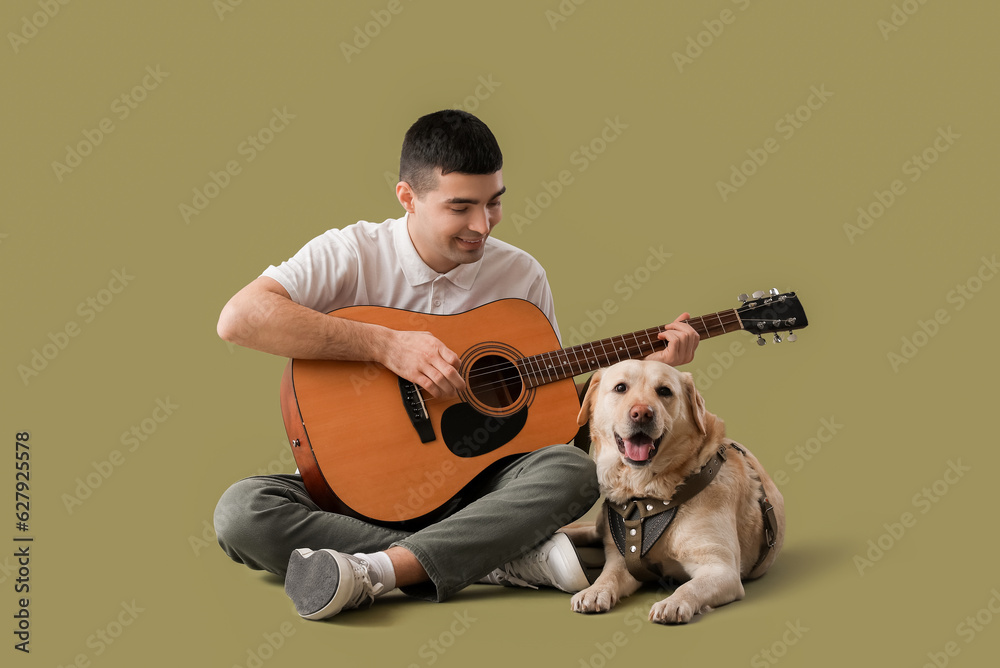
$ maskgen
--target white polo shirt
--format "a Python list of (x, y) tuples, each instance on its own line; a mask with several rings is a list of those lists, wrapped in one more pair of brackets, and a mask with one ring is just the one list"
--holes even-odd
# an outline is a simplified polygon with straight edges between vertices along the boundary
[(341, 229), (332, 229), (313, 239), (291, 258), (277, 266), (271, 265), (261, 274), (279, 282), (295, 302), (322, 312), (353, 305), (386, 306), (424, 313), (448, 315), (460, 313), (502, 298), (521, 298), (535, 304), (547, 317), (558, 336), (553, 300), (544, 269), (527, 253), (505, 242), (488, 237), (482, 258), (474, 263), (460, 265), (448, 273), (440, 274), (425, 264), (414, 247), (407, 230), (407, 214), (400, 218), (377, 223), (361, 221)]

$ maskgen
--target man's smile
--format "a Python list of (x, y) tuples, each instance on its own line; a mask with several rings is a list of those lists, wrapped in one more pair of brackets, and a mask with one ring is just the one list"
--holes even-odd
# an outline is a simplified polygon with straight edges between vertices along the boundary
[(476, 239), (467, 239), (460, 237), (455, 237), (458, 242), (460, 247), (466, 248), (472, 250), (482, 248), (485, 241), (486, 237), (480, 237)]

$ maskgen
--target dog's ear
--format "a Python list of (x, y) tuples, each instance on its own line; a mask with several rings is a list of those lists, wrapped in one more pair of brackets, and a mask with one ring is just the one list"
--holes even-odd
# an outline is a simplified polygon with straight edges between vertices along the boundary
[(705, 435), (706, 433), (705, 416), (706, 412), (705, 405), (703, 398), (697, 390), (694, 384), (692, 373), (684, 372), (682, 376), (687, 401), (690, 408), (692, 423), (696, 425), (700, 434)]
[(582, 401), (581, 409), (578, 414), (577, 423), (581, 427), (589, 422), (597, 394), (597, 389), (600, 383), (601, 370), (598, 370), (590, 377), (585, 395)]

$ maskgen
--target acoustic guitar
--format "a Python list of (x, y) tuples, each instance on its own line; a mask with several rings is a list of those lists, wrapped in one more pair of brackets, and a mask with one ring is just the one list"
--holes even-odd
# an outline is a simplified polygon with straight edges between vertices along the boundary
[[(449, 513), (460, 501), (461, 493), (483, 473), (508, 458), (554, 444), (569, 443), (579, 431), (576, 421), (580, 403), (573, 377), (628, 359), (642, 358), (668, 345), (657, 337), (661, 326), (562, 349), (549, 321), (537, 307), (524, 300), (505, 298), (457, 315), (433, 315), (377, 306), (357, 306), (334, 310), (329, 316), (376, 324), (399, 330), (429, 331), (461, 357), (460, 372), (468, 387), (458, 398), (438, 400), (425, 396), (421, 388), (373, 362), (291, 359), (281, 381), (281, 409), (291, 448), (309, 494), (321, 508), (379, 524), (416, 530)], [(809, 324), (796, 294), (771, 292), (740, 296), (743, 306), (687, 320), (702, 339), (736, 331), (750, 331), (764, 344), (763, 333), (774, 333), (775, 340)]]

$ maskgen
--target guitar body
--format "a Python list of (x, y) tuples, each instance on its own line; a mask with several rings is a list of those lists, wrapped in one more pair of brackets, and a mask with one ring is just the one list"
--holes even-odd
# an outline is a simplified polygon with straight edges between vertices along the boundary
[(330, 316), (376, 324), (399, 330), (429, 331), (462, 358), (461, 373), (469, 387), (463, 395), (451, 400), (421, 399), (419, 389), (376, 363), (293, 359), (286, 368), (281, 385), (281, 404), (286, 430), (299, 471), (313, 500), (322, 508), (372, 522), (415, 529), (436, 520), (470, 482), (501, 459), (572, 440), (578, 429), (576, 419), (580, 404), (572, 377), (533, 387), (525, 382), (514, 361), (558, 349), (560, 344), (546, 316), (530, 302), (506, 298), (457, 315), (431, 315), (390, 308), (370, 306), (349, 307), (332, 312)]

